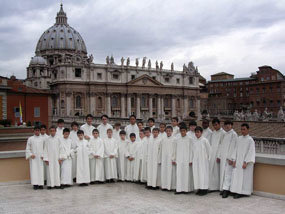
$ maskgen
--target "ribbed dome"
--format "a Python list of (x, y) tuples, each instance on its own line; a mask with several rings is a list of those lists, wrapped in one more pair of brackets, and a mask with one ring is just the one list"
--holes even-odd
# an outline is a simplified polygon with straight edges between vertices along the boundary
[(55, 24), (44, 32), (40, 38), (37, 44), (36, 51), (37, 54), (43, 51), (50, 50), (68, 50), (79, 51), (84, 53), (87, 54), (87, 50), (84, 42), (81, 36), (74, 28), (70, 27), (67, 23), (67, 18), (65, 12), (63, 11), (62, 4), (60, 10), (57, 14), (56, 20)]
[(38, 56), (34, 56), (36, 57), (32, 57), (30, 63), (30, 65), (47, 65), (46, 59), (43, 59), (45, 58)]

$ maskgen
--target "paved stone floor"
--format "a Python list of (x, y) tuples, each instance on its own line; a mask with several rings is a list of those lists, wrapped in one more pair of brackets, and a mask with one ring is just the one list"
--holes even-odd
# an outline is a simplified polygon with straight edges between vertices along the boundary
[(31, 185), (26, 184), (0, 185), (0, 213), (26, 213), (30, 214), (37, 213), (43, 214), (48, 213), (62, 213), (60, 214), (69, 213), (134, 213), (196, 213), (200, 214), (207, 213), (232, 213), (247, 214), (251, 213), (258, 214), (269, 213), (271, 214), (284, 213), (285, 209), (285, 202), (281, 200), (271, 199), (256, 196), (252, 196), (248, 198), (234, 199), (231, 197), (227, 199), (223, 199), (216, 193), (212, 193), (202, 197), (193, 194), (183, 195), (174, 195), (173, 192), (166, 192), (158, 190), (146, 190), (143, 185), (128, 183), (116, 183), (114, 184), (101, 184), (84, 187), (75, 186), (64, 190), (41, 190), (33, 191)]

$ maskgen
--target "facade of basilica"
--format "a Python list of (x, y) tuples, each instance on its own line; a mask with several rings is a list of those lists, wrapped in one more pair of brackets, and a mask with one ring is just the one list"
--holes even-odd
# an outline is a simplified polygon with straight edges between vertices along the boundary
[(130, 66), (130, 59), (121, 58), (119, 64), (116, 64), (113, 56), (106, 58), (106, 64), (97, 64), (93, 63), (93, 55), (88, 55), (86, 46), (84, 41), (80, 34), (75, 29), (68, 25), (66, 14), (61, 4), (60, 10), (57, 14), (55, 24), (44, 32), (40, 38), (36, 47), (35, 55), (31, 60), (27, 70), (27, 78), (24, 83), (28, 86), (40, 89), (49, 90), (52, 94), (51, 108), (54, 116), (65, 118), (84, 115), (90, 113), (97, 116), (104, 114), (116, 118), (126, 118), (133, 113), (140, 119), (146, 119), (149, 117), (153, 117), (159, 120), (169, 119), (175, 116), (182, 118), (187, 117), (190, 111), (195, 112), (197, 116), (200, 112), (199, 72), (191, 62), (184, 66), (182, 71), (174, 70), (174, 65), (172, 64), (170, 69), (163, 69), (163, 62), (157, 62), (153, 63), (145, 58), (141, 61), (141, 65), (137, 58), (134, 66)]

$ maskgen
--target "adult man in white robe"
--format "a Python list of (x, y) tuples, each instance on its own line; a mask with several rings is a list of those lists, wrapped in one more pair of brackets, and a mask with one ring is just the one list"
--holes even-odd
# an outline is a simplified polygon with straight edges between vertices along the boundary
[(29, 160), (30, 166), (30, 173), (31, 183), (33, 186), (34, 190), (41, 189), (43, 189), (44, 181), (44, 176), (43, 155), (43, 143), (44, 145), (43, 139), (40, 135), (40, 127), (35, 126), (37, 127), (34, 127), (34, 135), (28, 138), (27, 144), (26, 147), (26, 159)]
[(50, 131), (50, 135), (46, 140), (44, 143), (44, 160), (48, 167), (47, 179), (47, 183), (48, 189), (57, 188), (57, 189), (62, 188), (63, 188), (60, 183), (60, 165), (62, 161), (61, 161), (59, 157), (60, 151), (60, 144), (59, 137), (56, 136), (56, 128), (52, 125), (49, 130)]
[(56, 132), (56, 136), (61, 137), (63, 137), (64, 121), (63, 119), (62, 119), (58, 119), (57, 124)]
[(237, 137), (238, 139), (237, 133), (232, 129), (233, 123), (233, 122), (228, 120), (224, 122), (225, 133), (223, 138), (219, 147), (218, 153), (217, 160), (220, 164), (220, 188), (221, 194), (223, 198), (227, 198), (230, 192), (229, 193), (230, 188), (232, 173), (233, 168), (232, 165), (233, 163), (231, 158), (236, 147)]
[(147, 189), (158, 189), (161, 181), (160, 180), (160, 173), (161, 167), (160, 169), (161, 159), (161, 139), (162, 138), (158, 137), (159, 133), (159, 129), (158, 128), (154, 128), (152, 133), (153, 135), (148, 144), (147, 161)]
[(89, 113), (86, 117), (86, 123), (81, 126), (80, 128), (84, 133), (84, 138), (89, 141), (93, 136), (92, 137), (92, 132), (95, 128), (92, 124), (93, 120), (93, 116), (90, 114)]
[(209, 142), (211, 141), (212, 133), (213, 133), (211, 129), (209, 127), (209, 120), (205, 119), (202, 121), (203, 134), (202, 134), (208, 141)]
[(125, 127), (126, 134), (126, 138), (129, 139), (130, 139), (130, 134), (133, 133), (135, 134), (138, 139), (139, 133), (139, 129), (136, 123), (136, 117), (135, 115), (131, 115), (129, 118), (130, 124)]
[(147, 172), (148, 172), (147, 168), (148, 152), (148, 147), (152, 138), (151, 131), (150, 127), (146, 127), (144, 130), (145, 136), (142, 142), (142, 150), (143, 156), (142, 163), (141, 178), (141, 182), (146, 183), (147, 181)]
[(209, 162), (210, 158), (211, 150), (210, 144), (206, 138), (202, 136), (203, 129), (201, 127), (197, 126), (195, 129), (196, 140), (195, 138), (193, 144), (192, 157), (192, 161), (191, 159), (193, 169), (194, 187), (195, 190), (199, 190), (196, 193), (197, 195), (202, 196), (206, 195), (208, 191), (209, 183)]
[(174, 164), (176, 164), (176, 190), (175, 194), (178, 194), (190, 192), (194, 190), (193, 176), (192, 167), (192, 163), (190, 162), (192, 159), (191, 154), (192, 156), (192, 149), (193, 139), (187, 135), (187, 127), (185, 126), (180, 126), (180, 136), (176, 138), (176, 147), (175, 151)]
[(106, 115), (102, 115), (101, 118), (102, 123), (96, 128), (100, 131), (99, 132), (100, 138), (103, 140), (107, 138), (107, 131), (108, 129), (112, 129), (113, 131), (113, 128), (108, 122), (109, 117)]
[(220, 121), (217, 117), (212, 120), (212, 124), (214, 128), (210, 143), (211, 147), (210, 163), (209, 168), (209, 189), (211, 192), (220, 190), (220, 166), (217, 160), (218, 152), (219, 147), (223, 138), (225, 131), (221, 128)]
[(234, 198), (236, 199), (241, 197), (245, 195), (251, 195), (253, 190), (253, 172), (255, 160), (255, 143), (251, 136), (249, 136), (249, 124), (245, 123), (241, 125), (241, 130), (242, 136), (239, 136), (237, 141), (236, 150), (232, 156), (233, 164), (233, 168), (234, 166), (233, 172), (230, 190), (233, 193), (235, 193)]
[(162, 190), (170, 190), (175, 189), (176, 183), (176, 179), (175, 181), (176, 175), (176, 169), (175, 165), (172, 164), (174, 161), (175, 154), (174, 153), (176, 145), (176, 138), (173, 134), (173, 129), (171, 126), (167, 126), (166, 129), (166, 136), (164, 136), (162, 140), (161, 165), (161, 186)]
[(113, 128), (112, 130), (111, 128), (107, 130), (107, 138), (104, 139), (104, 144), (105, 160), (104, 164), (105, 170), (105, 175), (107, 182), (115, 182), (118, 176), (117, 173), (117, 163), (116, 159), (118, 158), (118, 146), (116, 141), (112, 136)]
[(91, 184), (92, 184), (97, 182), (102, 183), (105, 181), (104, 172), (104, 148), (104, 144), (103, 140), (99, 137), (99, 131), (96, 129), (94, 129), (93, 132), (93, 137), (90, 141), (90, 176)]

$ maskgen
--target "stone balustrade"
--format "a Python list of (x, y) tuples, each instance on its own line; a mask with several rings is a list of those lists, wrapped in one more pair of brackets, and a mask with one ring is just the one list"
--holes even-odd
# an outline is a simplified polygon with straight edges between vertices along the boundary
[(263, 138), (253, 137), (255, 144), (256, 153), (268, 154), (285, 155), (285, 138)]

